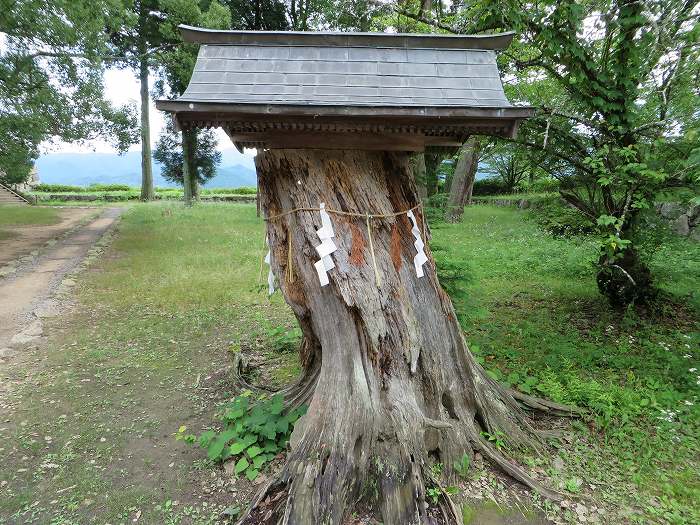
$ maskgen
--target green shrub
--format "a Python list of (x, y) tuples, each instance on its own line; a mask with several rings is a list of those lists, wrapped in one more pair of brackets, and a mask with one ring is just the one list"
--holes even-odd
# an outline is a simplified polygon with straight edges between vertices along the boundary
[(549, 177), (543, 177), (545, 178), (536, 179), (531, 183), (527, 183), (520, 185), (520, 189), (528, 193), (541, 193), (558, 192), (559, 188), (559, 180)]
[(67, 192), (78, 193), (87, 192), (86, 188), (78, 186), (67, 185), (61, 184), (45, 184), (43, 183), (33, 187), (33, 191), (38, 192), (47, 193), (52, 192), (56, 193)]
[(293, 352), (298, 349), (302, 336), (301, 329), (297, 326), (291, 329), (285, 326), (267, 327), (267, 335), (271, 342), (274, 349), (279, 352)]
[(474, 183), (472, 194), (476, 196), (483, 195), (493, 195), (502, 194), (507, 192), (507, 187), (499, 180), (495, 178), (484, 178), (486, 179), (476, 180)]
[(234, 471), (237, 475), (244, 474), (251, 481), (255, 479), (264, 465), (272, 460), (277, 454), (285, 449), (295, 423), (306, 411), (306, 405), (285, 414), (282, 394), (278, 394), (268, 398), (262, 398), (252, 404), (250, 398), (252, 393), (248, 390), (223, 406), (221, 417), (223, 427), (222, 431), (209, 430), (197, 437), (192, 434), (185, 434), (186, 426), (180, 427), (176, 435), (177, 439), (206, 448), (210, 460), (220, 462), (231, 460), (235, 461)]
[(556, 235), (562, 235), (567, 236), (594, 232), (595, 227), (594, 223), (583, 215), (581, 212), (567, 205), (558, 197), (543, 199), (533, 202), (533, 206), (530, 210), (528, 215), (537, 222), (540, 227), (547, 231)]
[(424, 210), (425, 216), (429, 224), (433, 225), (445, 221), (445, 211), (449, 195), (445, 193), (438, 193), (429, 197), (424, 200)]
[(224, 194), (247, 195), (254, 195), (258, 192), (256, 187), (239, 187), (237, 188), (215, 188), (203, 189), (201, 193), (204, 195), (212, 194)]
[(97, 183), (89, 185), (85, 191), (91, 192), (106, 191), (129, 191), (134, 190), (137, 192), (138, 188), (133, 188), (126, 184), (103, 184)]

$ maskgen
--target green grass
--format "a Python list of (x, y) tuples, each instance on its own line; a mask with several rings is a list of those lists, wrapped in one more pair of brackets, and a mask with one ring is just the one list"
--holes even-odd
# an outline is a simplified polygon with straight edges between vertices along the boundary
[(673, 236), (655, 247), (649, 261), (662, 286), (674, 299), (657, 312), (612, 312), (595, 288), (593, 262), (596, 251), (595, 241), (587, 237), (557, 238), (540, 231), (534, 221), (523, 221), (524, 213), (508, 208), (479, 206), (466, 209), (464, 224), (436, 226), (433, 247), (441, 264), (465, 269), (466, 275), (452, 296), (472, 350), (495, 378), (521, 390), (588, 409), (587, 425), (580, 425), (581, 440), (576, 446), (561, 450), (571, 468), (570, 476), (578, 476), (600, 487), (608, 486), (604, 494), (623, 507), (628, 506), (637, 521), (645, 523), (697, 523), (700, 518), (697, 502), (700, 498), (698, 478), (698, 374), (689, 371), (700, 366), (697, 299), (700, 279), (700, 245)]
[(0, 228), (10, 226), (43, 225), (49, 225), (58, 223), (60, 219), (58, 212), (54, 209), (48, 208), (28, 206), (4, 206), (0, 205)]
[[(0, 453), (4, 458), (0, 474), (0, 524), (34, 522), (44, 523), (127, 523), (141, 510), (143, 523), (208, 523), (237, 498), (246, 498), (244, 490), (237, 496), (219, 490), (215, 483), (225, 481), (200, 472), (203, 452), (176, 442), (173, 435), (183, 423), (196, 432), (212, 424), (216, 403), (233, 392), (225, 368), (229, 352), (238, 348), (280, 365), (274, 372), (279, 381), (288, 379), (298, 367), (297, 361), (281, 355), (267, 342), (266, 325), (290, 324), (291, 315), (279, 296), (269, 301), (266, 294), (258, 292), (259, 263), (264, 251), (261, 220), (256, 218), (254, 205), (209, 204), (187, 209), (178, 204), (136, 204), (125, 213), (113, 244), (91, 272), (83, 276), (77, 293), (83, 308), (46, 326), (52, 336), (45, 351), (33, 363), (15, 367), (8, 378), (27, 381), (11, 400), (16, 409), (10, 424), (0, 424)], [(214, 484), (202, 502), (202, 484)]]
[[(141, 523), (209, 523), (226, 505), (247, 503), (248, 492), (240, 485), (235, 496), (219, 483), (220, 474), (207, 468), (203, 452), (175, 441), (173, 435), (182, 424), (195, 433), (211, 425), (217, 402), (233, 394), (226, 367), (232, 352), (242, 352), (257, 363), (258, 380), (275, 385), (289, 380), (299, 369), (294, 353), (280, 351), (280, 326), (293, 328), (293, 317), (278, 293), (270, 300), (261, 288), (261, 259), (264, 254), (263, 225), (251, 204), (206, 204), (187, 209), (176, 203), (134, 204), (125, 213), (113, 244), (79, 281), (77, 311), (47, 324), (48, 346), (32, 359), (2, 376), (23, 384), (9, 400), (15, 411), (0, 424), (0, 523), (128, 523), (141, 511)], [(698, 387), (690, 368), (698, 367), (697, 295), (700, 272), (698, 246), (670, 237), (652, 249), (651, 264), (673, 301), (657, 312), (613, 312), (596, 292), (593, 266), (597, 243), (587, 237), (558, 238), (545, 233), (521, 211), (477, 205), (467, 209), (462, 225), (434, 225), (432, 246), (472, 350), (493, 376), (520, 389), (586, 408), (591, 414), (573, 425), (576, 437), (557, 445), (567, 467), (553, 478), (565, 483), (578, 477), (598, 488), (585, 490), (609, 511), (608, 523), (698, 523)], [(548, 461), (526, 459), (551, 474)]]
[(22, 226), (29, 226), (50, 225), (58, 223), (60, 219), (58, 212), (54, 209), (25, 206), (18, 206), (0, 205), (0, 241), (10, 239), (15, 237), (15, 232), (13, 232), (13, 227)]

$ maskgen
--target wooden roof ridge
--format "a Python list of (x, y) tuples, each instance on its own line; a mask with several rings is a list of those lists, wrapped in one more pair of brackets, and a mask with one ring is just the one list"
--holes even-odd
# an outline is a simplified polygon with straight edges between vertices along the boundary
[(207, 29), (182, 24), (178, 26), (185, 42), (191, 43), (229, 45), (323, 46), (336, 47), (372, 47), (452, 49), (465, 50), (504, 50), (510, 45), (515, 33), (507, 32), (491, 34), (456, 35), (409, 33), (294, 31), (270, 31), (224, 30)]

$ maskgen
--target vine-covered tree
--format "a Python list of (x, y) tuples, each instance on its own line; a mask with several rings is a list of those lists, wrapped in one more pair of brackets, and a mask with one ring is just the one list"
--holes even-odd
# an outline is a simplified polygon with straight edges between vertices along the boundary
[(681, 136), (690, 138), (698, 116), (698, 64), (700, 57), (698, 0), (589, 0), (555, 0), (540, 2), (524, 7), (518, 0), (453, 2), (449, 12), (436, 19), (435, 11), (398, 9), (407, 17), (447, 31), (469, 33), (515, 30), (520, 41), (506, 56), (513, 76), (511, 97), (537, 106), (537, 116), (526, 124), (516, 142), (541, 153), (543, 167), (561, 181), (561, 197), (597, 224), (601, 234), (598, 287), (615, 306), (654, 298), (655, 290), (649, 270), (640, 258), (635, 242), (640, 211), (652, 206), (656, 194), (667, 175), (660, 160), (669, 144)]
[(38, 158), (40, 143), (54, 139), (70, 142), (102, 137), (109, 140), (120, 150), (126, 150), (133, 141), (134, 111), (129, 107), (115, 108), (104, 99), (103, 75), (107, 51), (103, 30), (108, 18), (108, 4), (99, 0), (90, 1), (74, 0), (27, 0), (20, 2), (2, 2), (0, 8), (0, 36), (0, 74), (0, 178), (6, 183), (21, 183), (27, 179), (34, 161)]

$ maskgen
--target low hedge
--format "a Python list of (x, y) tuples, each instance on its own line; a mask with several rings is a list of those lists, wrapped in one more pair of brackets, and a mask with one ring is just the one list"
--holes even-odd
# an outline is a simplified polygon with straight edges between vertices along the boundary
[[(122, 202), (140, 199), (140, 191), (129, 191), (127, 192), (89, 192), (82, 193), (60, 192), (52, 193), (40, 192), (32, 194), (40, 201), (60, 201), (65, 202), (69, 201), (84, 202), (104, 201), (107, 202)], [(255, 202), (255, 195), (225, 194), (216, 194), (214, 195), (200, 195), (200, 201), (241, 202)], [(179, 192), (159, 192), (154, 195), (155, 200), (183, 200), (182, 191)]]
[[(107, 192), (140, 192), (140, 188), (131, 186), (124, 184), (93, 184), (87, 187), (61, 184), (45, 184), (43, 183), (33, 187), (32, 192), (37, 193), (84, 193)], [(248, 186), (233, 188), (204, 188), (200, 190), (201, 195), (217, 195), (221, 194), (230, 195), (255, 195), (257, 192), (257, 187)], [(155, 187), (156, 194), (172, 194), (183, 195), (183, 188), (173, 188)]]

